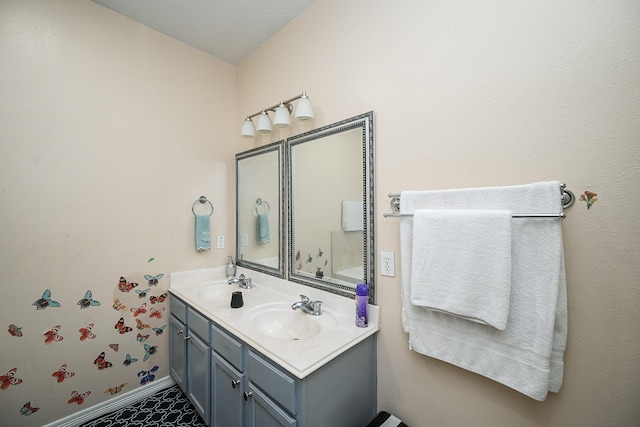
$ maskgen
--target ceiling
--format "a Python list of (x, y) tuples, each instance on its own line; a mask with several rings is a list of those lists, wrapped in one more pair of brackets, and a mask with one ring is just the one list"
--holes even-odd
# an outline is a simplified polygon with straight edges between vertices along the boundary
[(145, 25), (232, 64), (236, 64), (246, 57), (266, 40), (312, 4), (316, 0), (134, 0), (91, 0)]

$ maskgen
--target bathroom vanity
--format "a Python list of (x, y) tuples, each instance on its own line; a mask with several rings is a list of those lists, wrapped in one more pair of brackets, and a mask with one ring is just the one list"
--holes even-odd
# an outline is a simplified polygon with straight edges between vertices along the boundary
[[(237, 284), (229, 285), (224, 277), (224, 268), (216, 268), (171, 274), (170, 327), (171, 375), (182, 388), (208, 425), (224, 427), (257, 426), (330, 426), (334, 427), (364, 425), (376, 415), (376, 334), (379, 329), (377, 306), (370, 306), (370, 319), (368, 328), (355, 327), (354, 300), (242, 268), (237, 271), (253, 279), (253, 289), (239, 289)], [(314, 301), (322, 300), (322, 315), (315, 316), (291, 309), (291, 304), (299, 300), (302, 293)], [(242, 290), (244, 303), (242, 308), (230, 308), (231, 292)]]

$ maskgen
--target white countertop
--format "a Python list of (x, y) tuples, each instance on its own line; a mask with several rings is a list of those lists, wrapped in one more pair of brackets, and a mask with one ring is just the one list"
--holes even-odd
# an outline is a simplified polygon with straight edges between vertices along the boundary
[[(204, 298), (198, 294), (202, 289), (226, 281), (225, 267), (171, 273), (169, 291), (246, 343), (265, 355), (297, 377), (302, 379), (337, 356), (375, 333), (379, 330), (379, 306), (369, 305), (369, 317), (368, 328), (355, 327), (355, 301), (351, 299), (240, 267), (237, 268), (237, 275), (243, 274), (253, 281), (254, 289), (242, 289), (235, 285), (229, 285), (229, 296), (232, 291), (242, 291), (244, 304), (241, 308), (231, 309), (229, 298), (215, 300)], [(322, 307), (323, 315), (319, 316), (304, 315), (324, 324), (329, 323), (333, 325), (329, 330), (311, 338), (299, 340), (276, 338), (257, 331), (250, 319), (251, 310), (259, 305), (280, 302), (290, 305), (299, 300), (302, 293), (314, 301), (323, 301)]]

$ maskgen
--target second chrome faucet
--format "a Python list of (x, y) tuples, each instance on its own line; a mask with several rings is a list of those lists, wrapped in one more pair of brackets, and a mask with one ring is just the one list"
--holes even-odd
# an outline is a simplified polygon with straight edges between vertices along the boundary
[(321, 306), (323, 301), (311, 301), (308, 297), (304, 295), (300, 295), (301, 300), (296, 302), (292, 304), (291, 308), (294, 310), (298, 309), (307, 314), (318, 316), (322, 314)]

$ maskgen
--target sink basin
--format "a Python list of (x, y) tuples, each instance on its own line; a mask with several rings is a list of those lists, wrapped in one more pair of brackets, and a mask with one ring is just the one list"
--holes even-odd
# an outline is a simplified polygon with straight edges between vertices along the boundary
[(252, 309), (247, 312), (247, 318), (254, 330), (271, 337), (284, 340), (305, 340), (313, 338), (337, 328), (337, 320), (329, 313), (323, 310), (323, 314), (319, 316), (313, 316), (291, 308), (291, 303), (278, 302), (260, 305)]
[(225, 279), (221, 281), (210, 282), (200, 286), (196, 292), (197, 296), (208, 301), (219, 301), (230, 302), (232, 292), (237, 291), (241, 291), (244, 293), (257, 293), (256, 287), (249, 289), (245, 289), (239, 288), (239, 286), (235, 284), (229, 285)]

